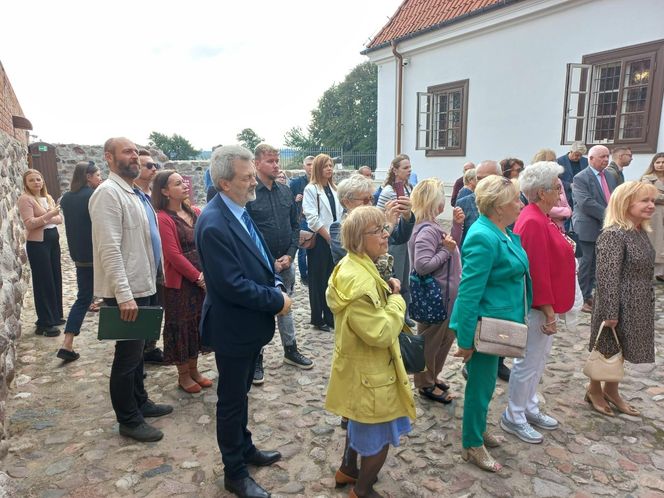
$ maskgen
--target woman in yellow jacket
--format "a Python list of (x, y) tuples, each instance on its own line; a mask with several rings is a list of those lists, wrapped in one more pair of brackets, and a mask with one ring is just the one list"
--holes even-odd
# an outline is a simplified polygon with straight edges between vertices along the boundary
[[(381, 497), (373, 488), (378, 473), (384, 464), (390, 444), (398, 447), (400, 436), (411, 431), (410, 420), (415, 418), (415, 408), (409, 380), (401, 358), (398, 336), (403, 328), (406, 304), (399, 293), (399, 282), (395, 279), (385, 282), (376, 268), (375, 261), (387, 252), (389, 232), (383, 212), (375, 207), (358, 207), (349, 214), (342, 226), (342, 244), (348, 253), (335, 268), (330, 278), (326, 294), (327, 302), (335, 317), (335, 347), (325, 409), (349, 419), (346, 442), (342, 463), (335, 477), (338, 485), (353, 484), (349, 497)], [(362, 458), (359, 472), (357, 464), (358, 453)]]

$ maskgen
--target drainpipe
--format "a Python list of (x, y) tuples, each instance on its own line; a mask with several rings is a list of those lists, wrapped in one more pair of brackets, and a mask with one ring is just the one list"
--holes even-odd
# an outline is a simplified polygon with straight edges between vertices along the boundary
[(391, 41), (392, 52), (395, 57), (397, 64), (397, 74), (396, 97), (396, 123), (395, 152), (395, 156), (401, 154), (402, 103), (402, 98), (403, 90), (402, 92), (403, 76), (403, 57), (397, 50), (397, 41)]

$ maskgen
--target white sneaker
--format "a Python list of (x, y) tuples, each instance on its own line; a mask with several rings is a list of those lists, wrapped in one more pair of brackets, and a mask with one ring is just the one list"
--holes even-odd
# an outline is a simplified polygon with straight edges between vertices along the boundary
[(506, 417), (504, 413), (500, 420), (500, 427), (506, 432), (514, 435), (526, 443), (535, 444), (542, 443), (544, 436), (531, 427), (529, 423), (517, 424), (510, 422)]
[(536, 414), (530, 414), (526, 413), (526, 418), (528, 422), (532, 425), (545, 430), (554, 430), (559, 427), (559, 423), (556, 419), (540, 412)]

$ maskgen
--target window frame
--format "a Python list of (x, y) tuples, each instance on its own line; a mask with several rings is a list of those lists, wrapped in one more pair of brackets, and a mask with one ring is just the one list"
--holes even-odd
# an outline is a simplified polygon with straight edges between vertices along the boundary
[[(417, 114), (416, 121), (416, 150), (425, 150), (425, 157), (451, 157), (456, 156), (460, 157), (466, 155), (468, 110), (469, 79), (465, 79), (428, 87), (426, 92), (417, 92), (416, 110)], [(451, 92), (453, 91), (461, 91), (462, 95), (461, 100), (461, 113), (459, 147), (455, 148), (433, 148), (434, 134), (440, 132), (434, 125), (434, 118), (437, 113), (431, 109), (435, 106), (433, 102), (435, 97), (442, 94)], [(426, 98), (426, 110), (422, 110), (423, 98)], [(423, 116), (427, 123), (423, 128), (422, 121)]]
[[(565, 96), (563, 104), (563, 118), (561, 138), (561, 145), (568, 145), (577, 140), (589, 145), (628, 146), (636, 153), (656, 153), (664, 95), (664, 38), (653, 41), (592, 54), (583, 55), (581, 64), (572, 63), (567, 65), (567, 73), (565, 87)], [(616, 105), (615, 122), (612, 141), (604, 141), (590, 140), (591, 106), (598, 92), (593, 89), (594, 79), (599, 66), (606, 65), (611, 63), (620, 63), (620, 78), (618, 88), (618, 98)], [(644, 110), (645, 116), (642, 137), (622, 139), (618, 138), (622, 118), (631, 114), (623, 110), (623, 100), (625, 92), (629, 85), (625, 85), (626, 63), (643, 59), (651, 59), (651, 78)], [(583, 111), (583, 115), (571, 116), (572, 108), (570, 104), (571, 99), (581, 94), (585, 95), (585, 102), (577, 107), (583, 107), (579, 112)], [(572, 90), (572, 74), (573, 70), (581, 70), (579, 89)], [(576, 140), (568, 139), (570, 126), (576, 126)]]

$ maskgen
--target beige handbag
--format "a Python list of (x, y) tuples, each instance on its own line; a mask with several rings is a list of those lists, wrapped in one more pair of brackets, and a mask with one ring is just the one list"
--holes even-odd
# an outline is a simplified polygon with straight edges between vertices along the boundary
[[(583, 369), (583, 373), (592, 380), (596, 381), (617, 382), (621, 381), (624, 376), (624, 359), (622, 349), (616, 333), (615, 328), (606, 326), (604, 320), (600, 326), (595, 342)], [(619, 352), (607, 359), (597, 348), (598, 341), (605, 328), (610, 328), (619, 348)]]
[[(502, 319), (487, 317), (480, 317), (475, 333), (474, 342), (474, 349), (481, 353), (498, 356), (516, 358), (523, 358), (525, 355), (525, 351), (527, 340), (527, 325), (525, 324)], [(527, 323), (527, 309), (526, 282), (524, 276), (524, 309), (526, 314), (523, 321)]]

